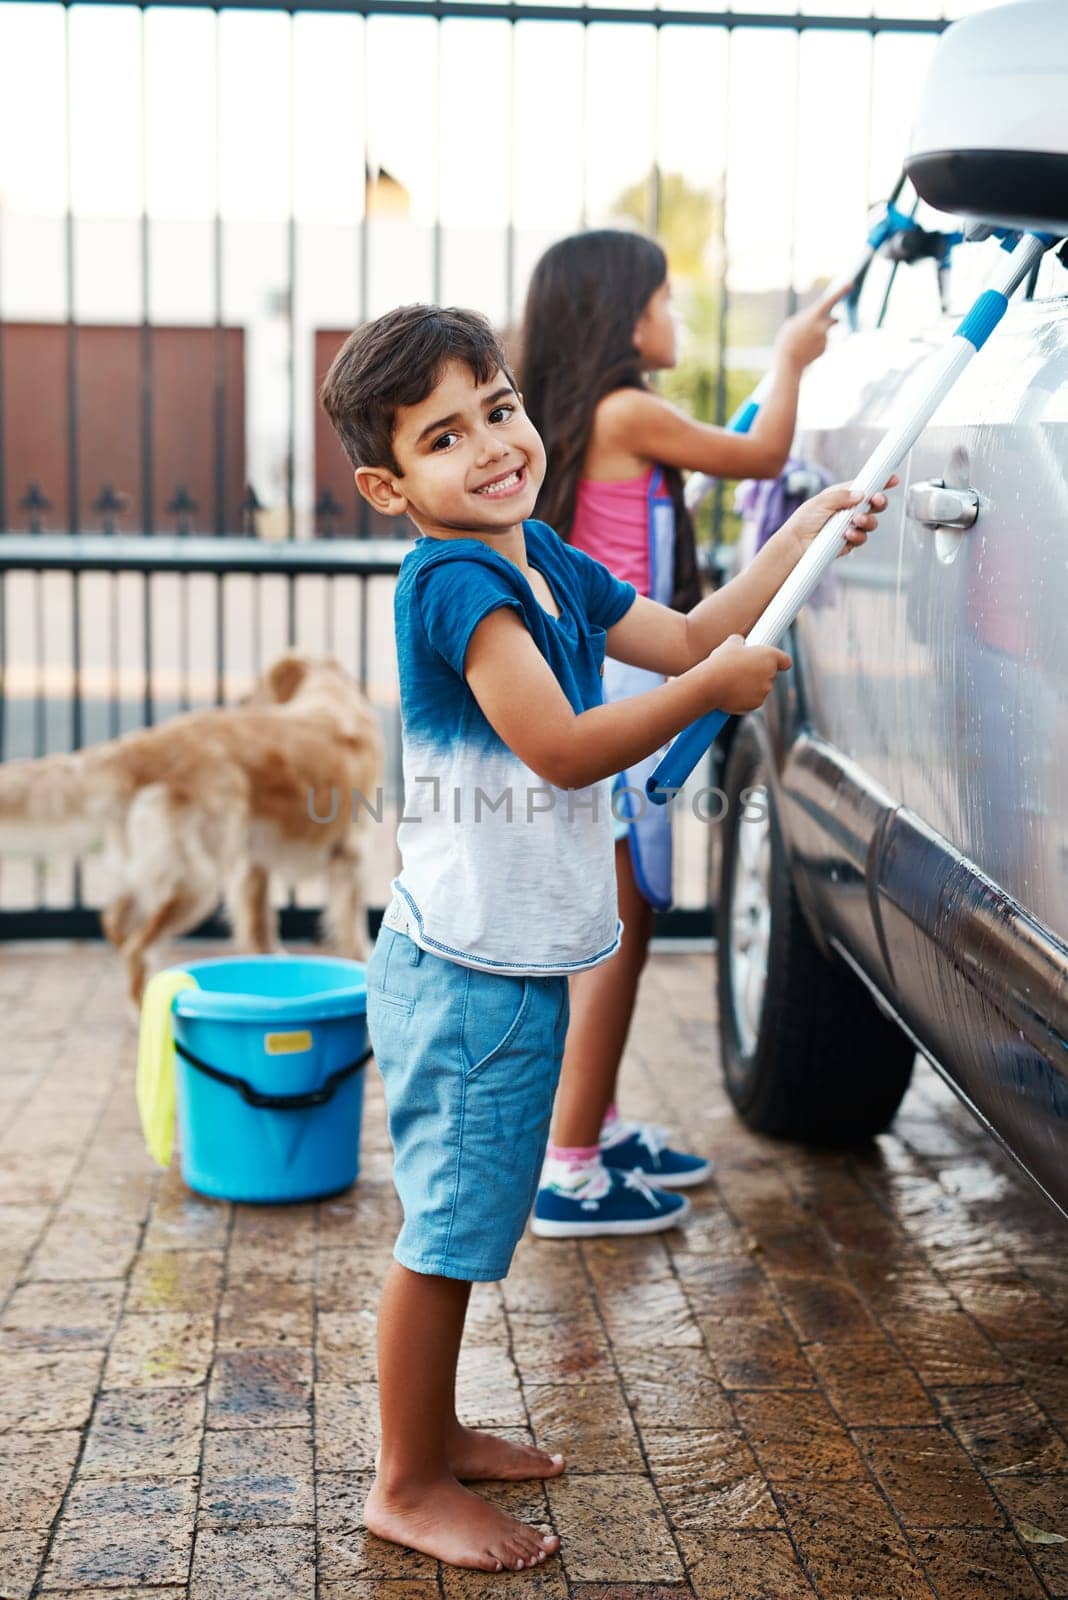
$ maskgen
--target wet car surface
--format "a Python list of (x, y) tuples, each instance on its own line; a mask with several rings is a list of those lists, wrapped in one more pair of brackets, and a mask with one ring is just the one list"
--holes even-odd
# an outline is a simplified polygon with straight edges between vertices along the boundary
[[(1068, 496), (1068, 299), (1052, 298), (1012, 306), (1003, 326), (943, 403), (901, 469), (902, 483), (867, 548), (835, 566), (796, 624), (792, 640), (796, 669), (760, 724), (763, 758), (748, 774), (767, 785), (782, 853), (806, 928), (821, 951), (868, 990), (870, 1027), (888, 1012), (1055, 1202), (1068, 1210)], [(951, 320), (921, 338), (886, 332), (860, 333), (837, 343), (806, 382), (796, 451), (834, 479), (848, 479), (922, 383), (922, 361), (954, 325)], [(745, 1059), (746, 1006), (727, 995), (740, 1020), (736, 1053)], [(748, 893), (739, 849), (738, 896)]]

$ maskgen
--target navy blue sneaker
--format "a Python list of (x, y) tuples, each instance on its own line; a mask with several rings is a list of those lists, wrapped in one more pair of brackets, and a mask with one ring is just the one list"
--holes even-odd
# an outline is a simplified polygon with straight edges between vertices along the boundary
[(674, 1227), (689, 1213), (690, 1205), (685, 1197), (654, 1188), (637, 1172), (619, 1172), (607, 1168), (575, 1191), (544, 1184), (538, 1191), (532, 1219), (532, 1231), (538, 1237), (553, 1238), (654, 1233)]
[(680, 1189), (703, 1183), (712, 1173), (712, 1163), (704, 1158), (674, 1150), (666, 1144), (666, 1130), (652, 1125), (620, 1121), (606, 1139), (602, 1137), (600, 1147), (602, 1160), (609, 1169), (643, 1174), (648, 1181), (660, 1189)]

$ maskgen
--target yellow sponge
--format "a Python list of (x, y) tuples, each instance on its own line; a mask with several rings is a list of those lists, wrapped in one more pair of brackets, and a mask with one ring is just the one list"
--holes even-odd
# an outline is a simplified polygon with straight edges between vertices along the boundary
[(176, 1102), (175, 1071), (175, 1052), (172, 1009), (175, 996), (183, 990), (200, 987), (195, 978), (187, 972), (174, 968), (157, 973), (146, 986), (141, 1009), (136, 1082), (136, 1098), (147, 1151), (160, 1166), (169, 1166), (173, 1145)]

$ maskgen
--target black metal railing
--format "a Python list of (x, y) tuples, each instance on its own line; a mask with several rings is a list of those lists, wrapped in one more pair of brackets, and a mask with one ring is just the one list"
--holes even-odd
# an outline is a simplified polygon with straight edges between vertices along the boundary
[[(404, 547), (394, 540), (271, 544), (243, 538), (10, 534), (0, 541), (0, 755), (4, 761), (76, 750), (199, 708), (231, 702), (247, 691), (273, 658), (289, 648), (340, 659), (378, 710), (387, 742), (384, 794), (388, 816), (397, 818), (400, 789), (399, 743), (392, 630), (392, 590)], [(37, 861), (4, 859), (0, 865), (0, 938), (95, 935), (107, 876), (90, 862), (84, 871), (62, 859), (62, 830), (56, 831), (54, 852), (43, 827), (35, 846), (48, 854)], [(386, 825), (376, 836), (372, 891), (380, 898), (396, 863), (394, 828)], [(317, 912), (304, 898), (283, 908), (283, 930), (289, 938), (309, 934)]]
[[(395, 540), (278, 543), (211, 537), (10, 535), (0, 541), (0, 756), (4, 760), (78, 750), (192, 710), (238, 700), (277, 655), (288, 649), (335, 655), (352, 674), (379, 715), (386, 745), (382, 821), (369, 851), (367, 892), (376, 924), (398, 861), (394, 832), (403, 807), (392, 607), (393, 586), (405, 548)], [(98, 909), (109, 895), (107, 871), (90, 856), (83, 868), (66, 860), (44, 826), (34, 837), (40, 859), (0, 858), (0, 938), (100, 936)], [(680, 832), (679, 909), (659, 918), (659, 935), (702, 938), (713, 930), (708, 881), (713, 831), (684, 815)], [(280, 909), (283, 937), (309, 937), (318, 917), (313, 885)], [(200, 931), (217, 936), (222, 926), (214, 921)]]

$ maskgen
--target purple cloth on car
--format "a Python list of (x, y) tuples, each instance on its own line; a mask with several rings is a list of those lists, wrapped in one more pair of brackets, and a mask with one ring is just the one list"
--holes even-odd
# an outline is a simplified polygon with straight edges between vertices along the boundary
[[(745, 567), (791, 515), (813, 494), (832, 481), (823, 469), (799, 458), (789, 458), (779, 476), (770, 479), (746, 480), (738, 485), (734, 504), (744, 523), (740, 541), (742, 552), (741, 567)], [(823, 578), (808, 603), (818, 607), (830, 603), (833, 592), (833, 570)]]

